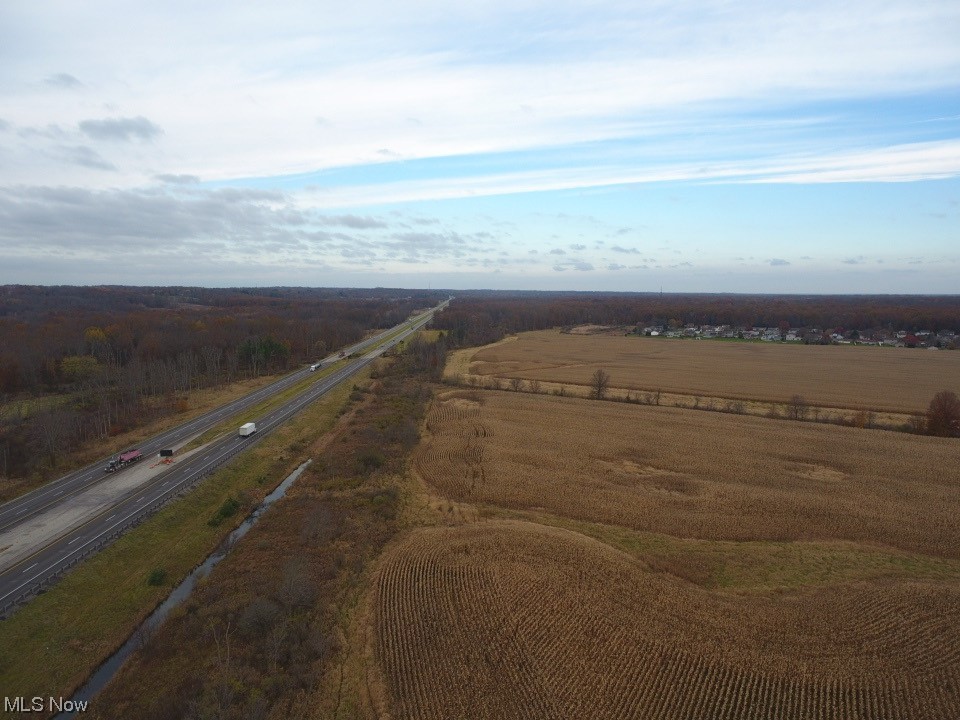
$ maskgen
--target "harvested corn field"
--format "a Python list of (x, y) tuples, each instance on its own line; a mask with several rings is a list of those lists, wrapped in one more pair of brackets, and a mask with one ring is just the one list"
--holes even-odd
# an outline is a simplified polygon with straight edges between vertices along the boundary
[(960, 591), (935, 584), (915, 583), (887, 588), (864, 585), (809, 590), (786, 597), (716, 594), (653, 572), (628, 556), (577, 534), (527, 523), (505, 521), (417, 531), (386, 558), (375, 592), (378, 657), (393, 699), (390, 715), (398, 719), (485, 718), (797, 718), (954, 718), (960, 705)]
[(927, 718), (945, 720), (960, 717), (960, 464), (955, 440), (646, 406), (497, 391), (445, 390), (438, 393), (426, 418), (427, 433), (414, 454), (413, 466), (432, 494), (479, 508), (484, 520), (413, 530), (383, 556), (372, 590), (374, 653), (385, 694), (380, 714), (398, 719), (468, 718), (859, 719)]
[(516, 378), (588, 387), (592, 373), (602, 366), (611, 374), (611, 387), (709, 397), (784, 403), (797, 394), (820, 407), (838, 407), (900, 413), (921, 412), (936, 393), (945, 388), (960, 393), (960, 352), (851, 346), (808, 346), (797, 344), (682, 340), (610, 335), (577, 336), (551, 330), (519, 334), (514, 341), (462, 352), (466, 356), (451, 363), (457, 374), (482, 377)]
[(414, 467), (429, 484), (454, 500), (521, 510), (541, 510), (565, 517), (682, 537), (718, 540), (845, 540), (870, 543), (942, 557), (960, 559), (960, 507), (958, 446), (955, 440), (769, 419), (518, 393), (483, 391), (445, 391), (435, 401), (426, 423), (429, 434), (414, 453)]

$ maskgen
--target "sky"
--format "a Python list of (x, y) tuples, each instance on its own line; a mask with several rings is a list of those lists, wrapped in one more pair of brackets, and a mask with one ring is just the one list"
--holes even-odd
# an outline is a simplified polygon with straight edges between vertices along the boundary
[(525, 0), (358, 2), (247, 2), (6, 0), (0, 4), (0, 284), (83, 284), (402, 287), (762, 293), (959, 293), (960, 279), (960, 4), (954, 0), (663, 1), (579, 2)]

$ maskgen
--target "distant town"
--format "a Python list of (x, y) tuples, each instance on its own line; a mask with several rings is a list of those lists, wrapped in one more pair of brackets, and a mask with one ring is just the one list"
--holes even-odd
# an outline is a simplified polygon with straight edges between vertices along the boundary
[(910, 332), (902, 330), (869, 329), (865, 330), (838, 328), (822, 329), (816, 328), (764, 327), (741, 327), (729, 325), (689, 325), (678, 327), (657, 325), (636, 327), (633, 332), (639, 335), (653, 337), (739, 340), (774, 342), (790, 342), (827, 345), (834, 344), (955, 350), (960, 348), (960, 337), (952, 330)]

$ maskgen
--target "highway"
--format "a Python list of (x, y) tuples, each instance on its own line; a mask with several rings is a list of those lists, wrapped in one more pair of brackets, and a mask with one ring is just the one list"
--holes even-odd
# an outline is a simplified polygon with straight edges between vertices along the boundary
[[(347, 363), (330, 375), (311, 384), (302, 392), (265, 416), (253, 419), (258, 431), (248, 439), (229, 433), (155, 476), (148, 482), (106, 506), (93, 518), (66, 533), (0, 574), (0, 616), (6, 616), (15, 606), (47, 586), (64, 572), (155, 512), (172, 498), (190, 488), (199, 480), (237, 455), (335, 386), (358, 372), (384, 352), (429, 322), (434, 312), (447, 306), (449, 300), (427, 312), (344, 350), (345, 355), (354, 356), (398, 333), (380, 346)], [(103, 468), (108, 458), (69, 474), (0, 507), (0, 530), (11, 529), (33, 516), (72, 497), (104, 479)], [(310, 375), (310, 368), (304, 368), (250, 394), (140, 444), (145, 459), (156, 455), (161, 450), (185, 441), (229, 418), (254, 406)], [(338, 360), (338, 356), (332, 354), (321, 363), (326, 366)]]

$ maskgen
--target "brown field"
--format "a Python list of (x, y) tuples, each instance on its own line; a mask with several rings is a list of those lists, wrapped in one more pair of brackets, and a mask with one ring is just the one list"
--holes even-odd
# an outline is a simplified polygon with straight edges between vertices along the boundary
[(954, 440), (790, 421), (517, 393), (481, 391), (448, 391), (435, 404), (426, 421), (430, 436), (413, 455), (416, 469), (429, 484), (451, 499), (520, 510), (540, 510), (569, 518), (682, 537), (718, 540), (846, 540), (868, 543), (960, 560), (960, 508), (958, 443)]
[(734, 399), (785, 402), (797, 393), (816, 405), (902, 413), (921, 412), (937, 392), (946, 388), (960, 393), (960, 352), (853, 346), (822, 346), (751, 342), (704, 341), (601, 335), (571, 335), (552, 330), (520, 334), (517, 339), (474, 350), (463, 351), (464, 356), (451, 365), (451, 372), (587, 386), (596, 368), (603, 367), (610, 373), (612, 387)]
[(412, 460), (428, 491), (459, 507), (474, 505), (476, 522), (452, 513), (449, 526), (414, 529), (388, 551), (381, 563), (372, 594), (375, 655), (385, 692), (380, 717), (420, 718), (931, 718), (960, 718), (960, 464), (957, 441), (777, 420), (506, 392), (450, 390), (439, 393), (426, 419), (428, 432)]
[(816, 590), (790, 597), (743, 597), (710, 593), (671, 577), (652, 573), (632, 558), (574, 533), (508, 521), (420, 531), (394, 550), (377, 582), (379, 656), (395, 698), (391, 716), (398, 718), (922, 718), (953, 718), (960, 704), (957, 666), (960, 653), (960, 590), (920, 582), (887, 588), (866, 585)]

